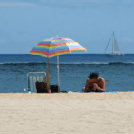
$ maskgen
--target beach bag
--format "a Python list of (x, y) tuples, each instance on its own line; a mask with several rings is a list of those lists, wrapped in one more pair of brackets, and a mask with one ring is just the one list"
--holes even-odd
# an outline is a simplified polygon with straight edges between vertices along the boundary
[(36, 81), (38, 82), (35, 83), (36, 87), (37, 93), (49, 93), (49, 88), (47, 87), (47, 83), (41, 82)]
[[(58, 85), (50, 85), (51, 93), (58, 93)], [(60, 92), (60, 91), (59, 90), (59, 92)]]

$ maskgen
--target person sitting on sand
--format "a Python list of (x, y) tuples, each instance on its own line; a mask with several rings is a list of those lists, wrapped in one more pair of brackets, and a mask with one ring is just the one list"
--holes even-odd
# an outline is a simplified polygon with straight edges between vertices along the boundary
[(83, 92), (85, 89), (85, 92), (95, 92), (93, 91), (98, 92), (104, 92), (105, 90), (105, 82), (104, 78), (98, 77), (98, 73), (91, 73), (89, 77), (87, 78), (86, 82), (86, 86), (82, 88)]

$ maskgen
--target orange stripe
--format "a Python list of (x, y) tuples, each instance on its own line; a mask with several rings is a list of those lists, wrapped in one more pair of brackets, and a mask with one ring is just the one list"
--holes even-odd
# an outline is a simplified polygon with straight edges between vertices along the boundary
[(57, 55), (67, 54), (71, 52), (69, 50), (67, 51), (59, 51), (55, 53), (50, 53), (52, 54), (48, 56), (51, 57)]
[(49, 53), (41, 51), (35, 51), (31, 50), (30, 53), (30, 54), (43, 55), (41, 56), (51, 57), (55, 55), (66, 54), (64, 53), (69, 53), (69, 50), (68, 49), (66, 50), (57, 51)]
[(42, 46), (47, 47), (55, 47), (62, 46), (66, 46), (66, 42), (64, 43), (60, 43), (52, 44), (48, 44), (44, 43), (46, 44), (40, 43), (35, 46), (39, 46), (44, 47)]
[(32, 50), (31, 49), (30, 54), (34, 54), (47, 56), (48, 55), (47, 52), (40, 51), (36, 51)]

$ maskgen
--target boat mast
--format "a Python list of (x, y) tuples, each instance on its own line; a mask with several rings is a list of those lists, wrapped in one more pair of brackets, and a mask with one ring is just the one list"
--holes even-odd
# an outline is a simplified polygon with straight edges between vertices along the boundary
[(114, 31), (113, 33), (113, 37), (112, 48), (112, 55), (114, 51)]

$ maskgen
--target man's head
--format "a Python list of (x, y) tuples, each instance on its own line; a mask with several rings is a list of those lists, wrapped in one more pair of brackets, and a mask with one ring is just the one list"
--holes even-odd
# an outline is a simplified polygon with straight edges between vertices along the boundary
[(99, 77), (98, 73), (90, 73), (89, 79), (90, 78), (91, 79), (98, 78)]

